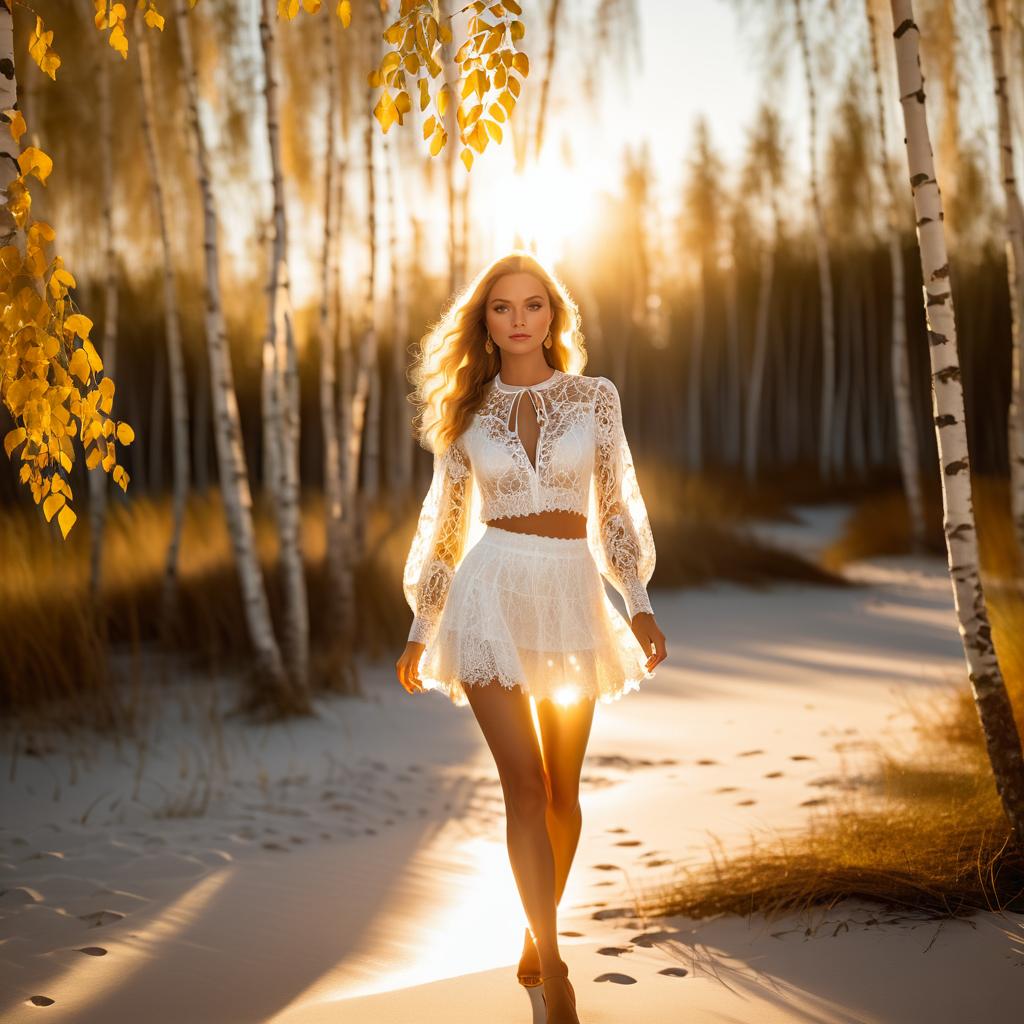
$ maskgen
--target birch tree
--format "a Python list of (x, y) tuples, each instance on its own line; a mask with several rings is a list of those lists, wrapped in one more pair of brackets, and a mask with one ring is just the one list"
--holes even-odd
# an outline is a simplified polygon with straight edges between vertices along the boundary
[(766, 223), (757, 241), (759, 256), (759, 275), (753, 346), (749, 371), (744, 442), (744, 473), (747, 480), (753, 482), (757, 477), (759, 461), (759, 443), (761, 436), (761, 409), (763, 396), (776, 256), (780, 233), (779, 195), (782, 183), (784, 160), (779, 117), (773, 109), (764, 104), (758, 114), (758, 125), (752, 138), (744, 186), (757, 198), (767, 211)]
[(892, 289), (891, 314), (891, 370), (896, 431), (897, 453), (903, 489), (907, 501), (912, 551), (921, 552), (925, 549), (925, 513), (920, 478), (920, 457), (911, 396), (909, 358), (906, 333), (906, 312), (905, 279), (900, 227), (900, 211), (889, 153), (886, 106), (883, 99), (882, 80), (873, 4), (876, 0), (864, 0), (875, 102), (875, 116), (879, 134), (879, 161), (886, 215), (887, 238)]
[(803, 63), (809, 118), (809, 140), (810, 184), (815, 231), (815, 241), (821, 301), (821, 334), (822, 356), (821, 406), (819, 445), (819, 471), (826, 481), (833, 473), (832, 455), (835, 388), (835, 338), (834, 305), (829, 244), (821, 193), (818, 166), (817, 94), (806, 21), (804, 15), (803, 0), (794, 0), (797, 36)]
[(1024, 847), (1024, 756), (1012, 708), (996, 654), (981, 581), (954, 307), (944, 228), (942, 200), (936, 177), (926, 111), (926, 99), (919, 52), (920, 31), (914, 20), (911, 0), (891, 0), (900, 103), (902, 107), (910, 183), (913, 197), (924, 287), (924, 304), (931, 366), (932, 402), (943, 499), (943, 524), (955, 605), (970, 682), (998, 793), (1018, 847)]
[(1011, 390), (1008, 420), (1008, 440), (1011, 507), (1018, 545), (1024, 551), (1024, 375), (1024, 331), (1020, 322), (1024, 312), (1024, 206), (1017, 186), (1014, 165), (1013, 126), (1001, 19), (997, 0), (986, 0), (998, 122), (1000, 171), (1004, 189), (1007, 272), (1010, 298), (1012, 350)]
[(302, 696), (291, 688), (273, 628), (255, 544), (251, 494), (219, 285), (220, 272), (216, 214), (205, 134), (200, 117), (198, 78), (192, 51), (186, 0), (175, 0), (181, 61), (188, 106), (188, 118), (203, 213), (206, 297), (205, 312), (211, 395), (214, 411), (214, 431), (221, 491), (242, 594), (245, 619), (256, 660), (256, 688), (252, 704), (272, 704), (281, 710), (307, 710)]
[(300, 421), (300, 398), (297, 354), (289, 272), (287, 216), (280, 143), (276, 48), (276, 14), (274, 0), (261, 0), (260, 34), (264, 68), (264, 94), (273, 194), (273, 228), (268, 291), (268, 329), (273, 356), (272, 444), (276, 445), (274, 460), (279, 476), (271, 489), (280, 547), (280, 559), (284, 596), (284, 647), (293, 687), (299, 692), (308, 686), (309, 648), (308, 604), (301, 541), (299, 459)]
[[(102, 205), (102, 232), (104, 255), (104, 323), (101, 353), (108, 373), (113, 375), (116, 369), (119, 289), (117, 255), (113, 217), (114, 199), (113, 144), (113, 114), (111, 106), (110, 73), (111, 54), (108, 46), (102, 45), (98, 54), (98, 78), (100, 137), (99, 144)], [(107, 508), (107, 476), (99, 465), (89, 471), (90, 508), (90, 592), (95, 599), (100, 593)]]
[(140, 15), (137, 11), (130, 22), (133, 43), (137, 54), (136, 68), (142, 132), (159, 232), (162, 257), (164, 322), (171, 406), (172, 438), (172, 528), (166, 556), (161, 596), (161, 620), (165, 629), (170, 625), (177, 596), (179, 554), (190, 478), (189, 433), (190, 423), (179, 310), (178, 290), (170, 232), (171, 215), (164, 182), (164, 173), (159, 146), (154, 129), (156, 114), (149, 43), (139, 26)]

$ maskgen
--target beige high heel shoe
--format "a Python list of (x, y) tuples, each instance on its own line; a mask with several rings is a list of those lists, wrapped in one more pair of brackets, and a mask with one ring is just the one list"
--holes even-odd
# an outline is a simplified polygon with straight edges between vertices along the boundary
[[(570, 997), (574, 1008), (576, 1007), (576, 998), (574, 989), (568, 975), (568, 966), (563, 963), (561, 970), (541, 976), (541, 983), (548, 979), (557, 977), (564, 978), (569, 990)], [(542, 998), (546, 1008), (546, 997), (542, 990)]]

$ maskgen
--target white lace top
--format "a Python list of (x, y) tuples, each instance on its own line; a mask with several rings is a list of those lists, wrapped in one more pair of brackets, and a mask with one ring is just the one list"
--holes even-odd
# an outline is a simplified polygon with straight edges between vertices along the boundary
[[(433, 637), (452, 578), (474, 529), (473, 508), (479, 509), (479, 522), (552, 510), (574, 511), (587, 516), (587, 542), (600, 571), (624, 598), (630, 620), (639, 611), (652, 611), (646, 588), (655, 566), (655, 549), (651, 530), (622, 423), (620, 400), (614, 384), (606, 377), (589, 377), (555, 369), (552, 376), (530, 387), (507, 385), (497, 373), (469, 426), (442, 454), (435, 454), (432, 482), (424, 500), (403, 573), (403, 591), (415, 615), (408, 639), (426, 643)], [(531, 460), (517, 429), (524, 393), (532, 403), (538, 430), (535, 454)]]

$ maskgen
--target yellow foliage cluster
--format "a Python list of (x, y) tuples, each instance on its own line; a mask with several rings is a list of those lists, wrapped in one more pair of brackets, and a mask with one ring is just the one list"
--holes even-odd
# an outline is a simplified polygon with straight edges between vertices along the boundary
[[(102, 375), (103, 362), (89, 338), (92, 321), (76, 310), (67, 290), (77, 284), (59, 256), (49, 259), (46, 250), (56, 237), (51, 225), (30, 219), (31, 197), (25, 178), (34, 174), (44, 185), (53, 165), (49, 157), (40, 150), (29, 146), (18, 155), (19, 175), (9, 184), (6, 205), (24, 243), (24, 254), (16, 243), (0, 249), (0, 397), (16, 424), (3, 439), (6, 456), (21, 458), (20, 481), (27, 485), (48, 522), (55, 518), (64, 537), (78, 518), (70, 505), (74, 497), (67, 477), (75, 458), (73, 439), (79, 436), (89, 469), (99, 465), (125, 490), (130, 477), (117, 462), (116, 441), (127, 446), (135, 436), (130, 425), (110, 418), (115, 387), (112, 379)], [(21, 111), (10, 109), (3, 112), (16, 143), (27, 129)], [(41, 66), (49, 61), (48, 51), (42, 46), (37, 51)]]
[[(527, 54), (515, 50), (515, 45), (525, 34), (520, 5), (513, 0), (477, 1), (462, 9), (472, 11), (467, 27), (468, 37), (454, 58), (461, 67), (457, 119), (463, 149), (460, 155), (468, 172), (473, 162), (473, 150), (481, 154), (492, 138), (500, 144), (503, 132), (500, 126), (513, 111), (521, 86), (514, 74), (525, 77), (530, 69)], [(429, 79), (438, 77), (443, 67), (437, 55), (441, 43), (452, 40), (451, 29), (440, 22), (435, 0), (402, 0), (399, 18), (386, 29), (384, 37), (391, 47), (368, 77), (369, 84), (383, 90), (374, 112), (385, 134), (396, 120), (400, 126), (413, 105), (406, 75), (415, 77), (420, 112), (431, 104)], [(444, 82), (434, 97), (434, 111), (423, 123), (423, 138), (429, 141), (429, 153), (435, 157), (449, 141), (444, 120), (452, 99), (450, 87)]]

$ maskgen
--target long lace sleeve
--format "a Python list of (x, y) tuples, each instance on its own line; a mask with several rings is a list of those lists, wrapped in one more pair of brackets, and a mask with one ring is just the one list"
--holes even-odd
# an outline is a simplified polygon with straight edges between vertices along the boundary
[(592, 532), (591, 548), (600, 571), (623, 597), (630, 620), (637, 612), (652, 612), (646, 588), (655, 567), (655, 547), (645, 504), (640, 491), (631, 454), (623, 427), (619, 394), (613, 383), (605, 377), (598, 377), (594, 407), (596, 444), (594, 473), (590, 495), (588, 530)]
[(452, 577), (465, 549), (468, 531), (472, 479), (467, 456), (458, 438), (441, 455), (435, 454), (432, 482), (423, 501), (416, 530), (407, 557), (403, 574), (403, 591), (415, 616), (407, 640), (428, 643), (433, 636), (447, 596)]

